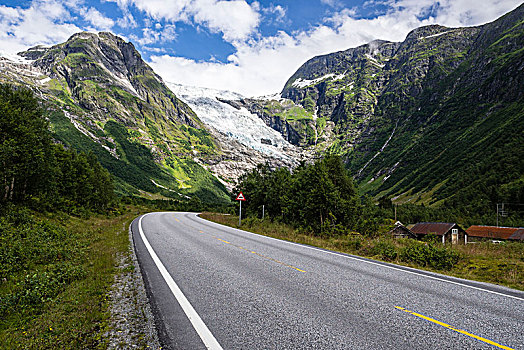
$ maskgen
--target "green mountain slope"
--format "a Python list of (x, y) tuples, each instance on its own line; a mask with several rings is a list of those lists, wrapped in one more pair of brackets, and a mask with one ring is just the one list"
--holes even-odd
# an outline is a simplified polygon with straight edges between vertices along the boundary
[(45, 101), (55, 138), (70, 147), (85, 151), (93, 151), (102, 163), (116, 178), (119, 191), (125, 193), (147, 193), (179, 198), (196, 196), (205, 201), (228, 201), (226, 188), (198, 163), (198, 159), (217, 155), (215, 141), (192, 110), (169, 90), (158, 75), (143, 61), (133, 45), (110, 33), (77, 33), (66, 42), (49, 48), (37, 47), (19, 54), (30, 61), (18, 63), (3, 63), (8, 68), (0, 73), (0, 80), (28, 85)]
[[(494, 22), (479, 27), (449, 28), (434, 25), (415, 29), (400, 43), (377, 41), (355, 48), (314, 58), (304, 64), (287, 82), (281, 96), (315, 113), (316, 128), (322, 143), (309, 145), (320, 152), (324, 149), (344, 155), (362, 190), (378, 198), (385, 196), (403, 202), (459, 206), (474, 211), (490, 211), (496, 202), (523, 202), (524, 162), (524, 72), (524, 4), (517, 9)], [(322, 126), (331, 124), (331, 134), (322, 135)]]
[[(473, 210), (488, 210), (494, 203), (504, 201), (523, 202), (522, 181), (524, 170), (524, 149), (523, 145), (524, 117), (524, 76), (522, 69), (524, 58), (524, 24), (523, 20), (524, 6), (492, 23), (474, 30), (478, 32), (462, 57), (452, 66), (435, 62), (424, 79), (429, 82), (411, 102), (400, 98), (402, 108), (395, 113), (396, 104), (385, 98), (378, 102), (380, 112), (370, 126), (371, 131), (362, 135), (359, 144), (350, 154), (350, 164), (355, 171), (360, 171), (360, 179), (372, 194), (390, 196), (404, 194), (404, 199), (429, 204), (438, 204), (444, 199), (448, 205), (466, 206)], [(385, 139), (390, 137), (390, 141), (380, 154)], [(393, 122), (398, 126), (391, 138), (394, 129)]]

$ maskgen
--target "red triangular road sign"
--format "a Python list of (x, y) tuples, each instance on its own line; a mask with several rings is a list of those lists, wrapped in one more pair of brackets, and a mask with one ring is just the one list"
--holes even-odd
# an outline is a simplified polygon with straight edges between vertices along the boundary
[(246, 200), (242, 192), (240, 192), (236, 199), (238, 201), (246, 201)]

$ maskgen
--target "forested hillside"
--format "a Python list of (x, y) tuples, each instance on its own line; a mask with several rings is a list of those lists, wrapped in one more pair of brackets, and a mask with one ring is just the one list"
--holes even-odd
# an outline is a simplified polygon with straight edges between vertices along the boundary
[(0, 83), (0, 154), (0, 178), (2, 182), (0, 189), (0, 199), (1, 203), (28, 203), (41, 209), (64, 210), (74, 211), (76, 207), (98, 210), (105, 210), (114, 198), (113, 182), (109, 172), (103, 168), (92, 153), (79, 153), (74, 150), (67, 149), (61, 144), (56, 144), (48, 127), (48, 122), (41, 107), (31, 91), (20, 87), (16, 88)]
[(50, 349), (55, 348), (91, 348), (100, 343), (100, 323), (108, 318), (107, 307), (101, 299), (113, 282), (116, 251), (124, 252), (129, 245), (126, 234), (116, 235), (116, 231), (122, 227), (132, 214), (118, 216), (121, 205), (116, 201), (111, 174), (98, 162), (94, 153), (85, 153), (66, 148), (54, 140), (42, 106), (29, 89), (0, 84), (0, 342), (0, 347), (7, 349), (22, 348)]
[(36, 47), (21, 53), (19, 61), (0, 60), (0, 81), (30, 87), (39, 99), (45, 102), (44, 109), (55, 139), (72, 149), (87, 152), (93, 152), (102, 164), (114, 177), (116, 191), (121, 194), (130, 194), (146, 196), (150, 198), (182, 198), (195, 196), (205, 202), (226, 202), (228, 197), (224, 185), (201, 165), (201, 160), (220, 156), (215, 140), (192, 110), (172, 93), (162, 80), (143, 60), (132, 44), (110, 33), (76, 33), (67, 42), (48, 47)]

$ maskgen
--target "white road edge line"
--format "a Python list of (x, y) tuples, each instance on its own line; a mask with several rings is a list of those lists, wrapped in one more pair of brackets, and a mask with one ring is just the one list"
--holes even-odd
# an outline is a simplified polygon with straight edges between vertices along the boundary
[(436, 280), (458, 285), (502, 296), (524, 301), (524, 298), (519, 297), (507, 294), (497, 292), (482, 288), (469, 285), (462, 283), (441, 278), (399, 268), (393, 266), (385, 265), (371, 261), (366, 260), (346, 255), (341, 253), (333, 252), (316, 248), (311, 246), (304, 245), (289, 241), (281, 240), (275, 238), (257, 234), (250, 232), (218, 224), (211, 221), (200, 218), (196, 213), (195, 217), (220, 226), (235, 230), (241, 232), (246, 233), (260, 237), (281, 242), (285, 242), (289, 244), (322, 252), (338, 256), (371, 264), (383, 267), (416, 275)]
[(164, 279), (196, 331), (205, 345), (208, 349), (219, 350), (223, 349), (216, 339), (207, 327), (190, 303), (173, 279), (157, 255), (145, 236), (142, 227), (142, 218), (148, 215), (148, 213), (140, 217), (138, 224), (140, 236), (153, 260), (158, 268)]

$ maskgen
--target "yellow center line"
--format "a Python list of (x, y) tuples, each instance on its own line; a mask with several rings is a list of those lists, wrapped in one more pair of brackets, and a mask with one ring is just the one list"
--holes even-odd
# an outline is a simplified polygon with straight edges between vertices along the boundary
[[(280, 261), (264, 255), (260, 254), (256, 252), (237, 245), (233, 244), (232, 243), (219, 238), (213, 235), (209, 235), (213, 238), (224, 243), (229, 244), (235, 247), (245, 251), (251, 252), (251, 253), (263, 258), (274, 262), (282, 265), (296, 270), (297, 271), (305, 273), (307, 271), (298, 268), (294, 266), (284, 263)], [(204, 233), (203, 231), (199, 231), (200, 233)]]
[(272, 261), (287, 267), (297, 270), (297, 271), (305, 273), (306, 271), (300, 269), (291, 265), (285, 263), (275, 259), (258, 254), (256, 254), (264, 258)]
[(456, 328), (452, 326), (434, 319), (418, 313), (406, 309), (395, 305), (395, 308), (415, 316), (431, 322), (437, 324), (441, 326), (457, 332), (473, 338), (491, 345), (502, 349), (511, 350), (515, 349), (497, 343), (493, 341), (476, 335), (468, 332), (464, 330)]
[(282, 262), (278, 260), (274, 259), (270, 257), (265, 256), (254, 251), (251, 251), (251, 253), (263, 258), (277, 263), (282, 265), (296, 270), (300, 272), (304, 272), (305, 273), (306, 271), (300, 269), (288, 264)]
[(180, 222), (180, 220), (176, 218), (174, 219), (178, 222)]

